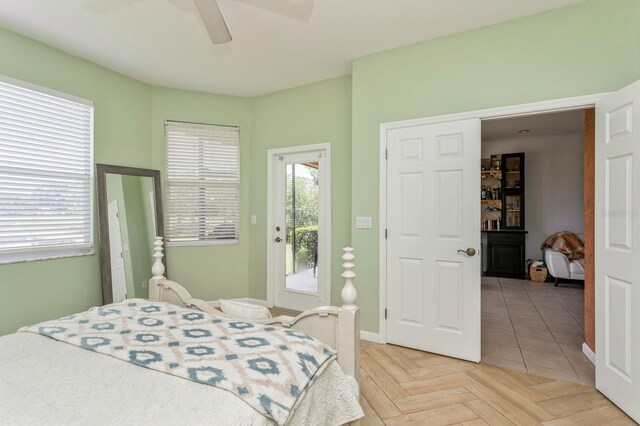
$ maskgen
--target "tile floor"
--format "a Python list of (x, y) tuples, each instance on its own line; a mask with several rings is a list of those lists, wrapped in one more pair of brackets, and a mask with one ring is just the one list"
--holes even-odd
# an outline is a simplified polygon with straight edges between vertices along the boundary
[(582, 352), (582, 344), (584, 340), (583, 295), (583, 287), (575, 284), (563, 284), (555, 288), (552, 283), (539, 283), (523, 280), (489, 277), (482, 277), (482, 361), (491, 364), (558, 380), (564, 380), (593, 387), (595, 378), (595, 368)]

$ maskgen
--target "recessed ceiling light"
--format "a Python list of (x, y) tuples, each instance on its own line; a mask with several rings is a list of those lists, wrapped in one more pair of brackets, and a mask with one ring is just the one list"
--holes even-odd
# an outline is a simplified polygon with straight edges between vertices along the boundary
[(518, 133), (521, 134), (526, 134), (531, 132), (531, 130), (529, 129), (521, 129), (523, 130), (519, 130)]

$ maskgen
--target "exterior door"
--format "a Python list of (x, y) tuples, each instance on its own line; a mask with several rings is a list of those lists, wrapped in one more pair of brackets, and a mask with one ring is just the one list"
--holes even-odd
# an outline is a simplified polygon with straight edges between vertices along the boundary
[(390, 130), (387, 137), (387, 342), (440, 354), (480, 362), (480, 302), (481, 258), (478, 252), (480, 248), (480, 119), (467, 120), (409, 127)]
[(609, 95), (601, 102), (596, 104), (596, 219), (595, 283), (596, 319), (596, 387), (635, 420), (640, 423), (640, 183), (640, 80), (615, 93)]
[(118, 302), (127, 298), (127, 293), (123, 253), (122, 240), (118, 208), (118, 202), (115, 200), (108, 204), (109, 238), (111, 266), (112, 288), (113, 302)]
[(273, 272), (274, 306), (300, 311), (328, 304), (329, 276), (330, 271), (328, 249), (330, 231), (329, 222), (329, 191), (327, 150), (307, 150), (300, 146), (300, 151), (292, 150), (271, 156), (273, 178), (270, 193), (274, 201), (272, 208), (270, 248), (273, 254)]

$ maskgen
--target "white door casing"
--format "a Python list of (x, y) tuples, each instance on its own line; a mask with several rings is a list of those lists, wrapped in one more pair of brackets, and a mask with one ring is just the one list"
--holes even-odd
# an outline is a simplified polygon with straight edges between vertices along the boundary
[[(330, 144), (326, 143), (271, 150), (268, 151), (268, 207), (267, 230), (267, 306), (276, 306), (300, 311), (330, 304), (331, 242), (331, 213)], [(286, 165), (318, 162), (318, 194), (319, 200), (318, 223), (318, 263), (316, 272), (317, 280), (317, 292), (313, 293), (293, 290), (285, 287), (286, 274), (285, 267), (286, 261), (285, 257), (286, 227), (285, 219), (286, 193), (285, 183), (286, 177)]]
[(640, 423), (640, 203), (640, 80), (619, 91), (608, 95), (596, 104), (596, 148), (595, 253), (596, 365), (596, 387), (605, 395), (634, 419)]
[(109, 238), (112, 288), (113, 302), (121, 301), (127, 298), (127, 292), (124, 266), (123, 249), (118, 207), (117, 200), (113, 200), (108, 206)]
[[(469, 119), (460, 121), (402, 127), (388, 130), (386, 136), (387, 149), (386, 216), (388, 234), (386, 242), (387, 263), (386, 270), (386, 302), (387, 306), (386, 341), (392, 343), (478, 362), (480, 358), (480, 172), (480, 119)], [(470, 256), (458, 250), (475, 249), (476, 254)]]

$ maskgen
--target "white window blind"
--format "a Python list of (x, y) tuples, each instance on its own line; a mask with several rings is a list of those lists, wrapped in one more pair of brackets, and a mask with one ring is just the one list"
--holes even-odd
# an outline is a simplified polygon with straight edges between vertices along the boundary
[(0, 263), (5, 263), (88, 254), (92, 249), (92, 174), (93, 108), (92, 103), (2, 77), (0, 81)]
[(165, 231), (168, 244), (214, 244), (233, 243), (238, 241), (239, 219), (240, 166), (239, 157), (239, 129), (235, 127), (209, 125), (167, 121), (165, 127), (167, 154), (167, 222)]

